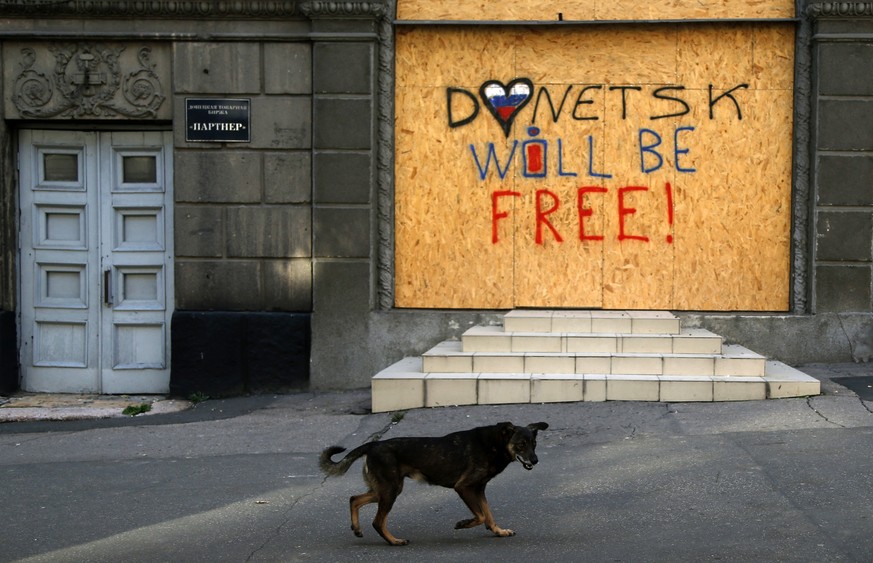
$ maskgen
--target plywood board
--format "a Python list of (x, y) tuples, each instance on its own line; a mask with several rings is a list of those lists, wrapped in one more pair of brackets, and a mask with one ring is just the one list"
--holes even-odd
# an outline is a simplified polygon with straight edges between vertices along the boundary
[(513, 244), (510, 230), (505, 244), (491, 244), (491, 223), (486, 219), (491, 205), (491, 192), (500, 187), (493, 182), (478, 182), (469, 166), (460, 168), (452, 163), (469, 160), (467, 146), (485, 135), (488, 124), (484, 119), (474, 127), (461, 130), (443, 140), (436, 138), (445, 128), (445, 118), (437, 114), (445, 105), (445, 93), (437, 88), (397, 87), (397, 100), (405, 109), (397, 114), (395, 137), (396, 153), (395, 241), (397, 249), (395, 263), (397, 285), (395, 291), (400, 306), (465, 308), (476, 308), (488, 303), (495, 308), (512, 307)]
[(398, 0), (397, 19), (402, 20), (514, 21), (552, 21), (561, 19), (567, 21), (656, 20), (743, 19), (769, 19), (794, 17), (795, 9), (794, 2), (790, 0), (699, 0), (692, 2), (680, 0), (657, 0), (642, 2), (638, 0), (567, 0), (557, 3), (551, 0), (484, 0), (460, 2), (456, 0)]
[[(758, 23), (564, 28), (399, 28), (397, 34), (396, 143), (396, 306), (441, 308), (582, 307), (706, 310), (784, 310), (788, 308), (793, 76), (793, 26)], [(524, 102), (509, 120), (497, 117), (485, 86), (514, 89)]]

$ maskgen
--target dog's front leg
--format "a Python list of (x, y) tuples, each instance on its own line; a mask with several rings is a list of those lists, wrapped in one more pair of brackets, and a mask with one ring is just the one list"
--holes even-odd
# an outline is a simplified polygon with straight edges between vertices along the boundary
[(464, 486), (456, 486), (455, 489), (462, 500), (473, 514), (474, 518), (461, 520), (456, 523), (455, 529), (471, 528), (485, 523), (484, 515), (481, 509), (481, 504), (479, 500), (480, 496), (479, 492), (472, 488)]
[(481, 505), (484, 516), (486, 528), (493, 532), (496, 535), (500, 537), (507, 537), (515, 535), (514, 531), (510, 529), (503, 529), (497, 525), (491, 512), (490, 507), (484, 493), (484, 487), (481, 493)]
[(457, 486), (455, 490), (473, 514), (475, 518), (463, 520), (456, 523), (455, 529), (470, 528), (483, 524), (497, 536), (504, 537), (515, 535), (514, 531), (501, 528), (496, 524), (485, 496), (485, 491), (484, 487), (475, 487)]

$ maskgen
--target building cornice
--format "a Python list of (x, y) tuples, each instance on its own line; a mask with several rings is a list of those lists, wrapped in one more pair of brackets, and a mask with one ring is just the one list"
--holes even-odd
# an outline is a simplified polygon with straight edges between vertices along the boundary
[(840, 18), (838, 19), (857, 18), (869, 18), (873, 17), (873, 2), (816, 2), (810, 4), (807, 9), (808, 15), (813, 19)]
[(385, 16), (387, 8), (384, 2), (374, 1), (344, 1), (311, 0), (300, 2), (299, 8), (304, 15), (312, 19), (321, 18), (362, 18), (379, 19)]
[(104, 18), (170, 18), (251, 19), (300, 17), (317, 18), (360, 18), (381, 19), (387, 14), (386, 1), (272, 0), (0, 0), (0, 16), (44, 18), (61, 17)]
[(299, 0), (103, 0), (0, 0), (0, 16), (11, 17), (38, 17), (42, 18), (63, 17), (100, 18), (223, 18), (241, 19), (286, 18), (300, 15)]
[(360, 18), (381, 19), (387, 14), (387, 7), (384, 1), (270, 0), (0, 0), (0, 17), (23, 17), (42, 18), (65, 17), (98, 18), (154, 18), (267, 19), (297, 17), (320, 18)]

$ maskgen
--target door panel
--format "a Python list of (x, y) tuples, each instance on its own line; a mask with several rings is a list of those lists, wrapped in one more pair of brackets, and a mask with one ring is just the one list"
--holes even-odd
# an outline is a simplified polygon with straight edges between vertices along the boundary
[(109, 304), (105, 302), (102, 329), (109, 342), (102, 349), (103, 378), (104, 392), (111, 393), (127, 392), (133, 385), (148, 383), (147, 387), (168, 386), (169, 360), (169, 308), (166, 289), (172, 281), (172, 258), (166, 242), (171, 239), (170, 213), (166, 213), (168, 193), (172, 184), (169, 136), (165, 140), (159, 133), (139, 132), (114, 132), (105, 135), (100, 145), (101, 175), (108, 179), (109, 194), (105, 195), (102, 208), (103, 268), (110, 281)]
[(172, 312), (172, 212), (172, 148), (170, 132), (82, 132), (26, 130), (20, 135), (21, 241), (21, 359), (24, 389), (39, 391), (121, 393), (163, 393), (169, 389), (169, 322)]
[(97, 191), (88, 187), (97, 185), (97, 139), (95, 135), (77, 132), (22, 131), (20, 137), (20, 271), (21, 347), (22, 385), (26, 390), (68, 392), (93, 391), (100, 388), (97, 365), (99, 354), (99, 330), (94, 321), (99, 317), (99, 287), (93, 279), (99, 270), (99, 256), (96, 250), (99, 238), (99, 226), (96, 220)]

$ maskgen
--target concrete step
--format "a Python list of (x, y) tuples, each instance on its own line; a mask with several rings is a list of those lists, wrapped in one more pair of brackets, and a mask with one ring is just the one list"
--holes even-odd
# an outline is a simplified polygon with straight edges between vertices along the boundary
[(680, 320), (672, 313), (661, 311), (542, 310), (513, 310), (504, 315), (504, 327), (507, 332), (554, 332), (644, 334), (677, 334), (680, 330)]
[(681, 329), (678, 318), (668, 312), (620, 311), (519, 310), (505, 314), (503, 326), (475, 326), (463, 334), (462, 341), (444, 341), (417, 358), (405, 358), (372, 377), (372, 410), (376, 412), (454, 405), (624, 400), (677, 402), (754, 400), (819, 395), (819, 381), (785, 364), (772, 361), (742, 346), (724, 345), (721, 337), (703, 329)]
[(610, 374), (547, 374), (474, 372), (458, 373), (423, 372), (422, 358), (405, 358), (375, 375), (372, 380), (372, 412), (386, 412), (414, 408), (480, 404), (535, 403), (611, 400), (681, 402), (759, 400), (816, 395), (820, 393), (820, 381), (780, 362), (767, 361), (763, 376), (693, 376)]
[(583, 374), (587, 373), (619, 375), (732, 376), (764, 376), (766, 358), (741, 346), (722, 346), (720, 353), (635, 353), (613, 352), (475, 352), (466, 351), (461, 341), (444, 341), (422, 355), (423, 372), (460, 373), (466, 372)]
[(723, 339), (718, 335), (703, 329), (687, 329), (669, 333), (631, 333), (563, 332), (507, 331), (503, 326), (473, 326), (462, 335), (462, 351), (467, 352), (534, 352), (573, 353), (586, 352), (611, 353), (718, 354), (722, 349)]
[(766, 378), (768, 385), (768, 397), (773, 399), (782, 398), (812, 396), (821, 394), (820, 381), (786, 364), (775, 361), (768, 361), (766, 368)]

